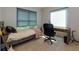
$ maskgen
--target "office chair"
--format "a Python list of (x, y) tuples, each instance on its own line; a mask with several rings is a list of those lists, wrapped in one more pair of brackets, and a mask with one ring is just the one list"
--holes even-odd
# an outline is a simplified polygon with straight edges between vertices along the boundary
[(48, 38), (43, 41), (46, 41), (48, 40), (52, 43), (50, 44), (54, 43), (51, 41), (53, 40), (57, 41), (53, 38), (51, 38), (55, 36), (56, 32), (54, 32), (54, 29), (52, 24), (46, 23), (44, 24), (43, 25), (43, 30), (45, 35), (49, 37), (45, 37)]

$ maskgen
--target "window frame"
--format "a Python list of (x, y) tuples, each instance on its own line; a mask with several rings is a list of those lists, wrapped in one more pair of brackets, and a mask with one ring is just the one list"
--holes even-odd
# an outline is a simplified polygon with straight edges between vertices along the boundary
[(68, 7), (65, 7), (57, 9), (50, 11), (49, 12), (49, 23), (51, 23), (51, 12), (56, 12), (66, 9), (67, 10), (66, 19), (67, 19), (66, 22), (66, 27), (54, 26), (58, 28), (58, 27), (61, 28), (67, 28), (68, 26)]
[[(37, 24), (37, 12), (35, 11), (33, 11), (25, 9), (19, 8), (15, 8), (17, 9), (16, 14), (16, 27), (23, 27), (32, 26), (36, 26)], [(25, 11), (32, 12), (36, 13), (36, 20), (32, 22), (36, 22), (36, 24), (34, 25), (29, 25), (29, 24), (26, 26), (19, 26), (18, 23), (18, 9)], [(33, 21), (31, 20), (26, 21), (29, 23)], [(23, 22), (27, 20), (21, 20), (19, 21), (23, 21)], [(28, 18), (29, 20), (29, 15)]]

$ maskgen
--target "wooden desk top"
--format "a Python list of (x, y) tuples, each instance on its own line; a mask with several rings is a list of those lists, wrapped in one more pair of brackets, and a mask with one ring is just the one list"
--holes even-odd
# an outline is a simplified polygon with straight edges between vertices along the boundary
[(61, 27), (54, 27), (55, 31), (67, 32), (69, 31), (69, 28)]

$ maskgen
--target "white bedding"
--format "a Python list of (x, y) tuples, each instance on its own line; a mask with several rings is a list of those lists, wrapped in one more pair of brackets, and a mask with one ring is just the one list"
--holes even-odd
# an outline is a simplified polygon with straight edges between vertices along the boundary
[(36, 33), (33, 29), (30, 29), (26, 30), (19, 31), (16, 33), (11, 33), (8, 38), (7, 41), (7, 42), (11, 42), (13, 40), (21, 40), (22, 39), (30, 36), (36, 34)]

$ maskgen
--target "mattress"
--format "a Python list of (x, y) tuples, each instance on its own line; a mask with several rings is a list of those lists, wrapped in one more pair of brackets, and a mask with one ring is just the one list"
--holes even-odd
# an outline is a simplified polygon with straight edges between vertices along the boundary
[(17, 33), (11, 33), (8, 37), (7, 42), (9, 42), (17, 40), (23, 40), (21, 39), (26, 38), (32, 35), (36, 34), (36, 32), (32, 29), (27, 29), (29, 30), (17, 31)]

